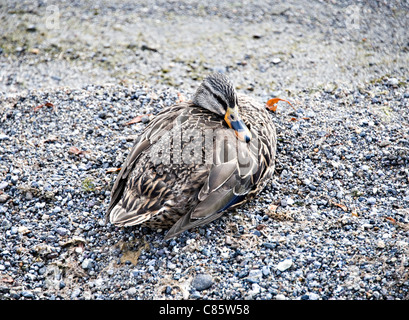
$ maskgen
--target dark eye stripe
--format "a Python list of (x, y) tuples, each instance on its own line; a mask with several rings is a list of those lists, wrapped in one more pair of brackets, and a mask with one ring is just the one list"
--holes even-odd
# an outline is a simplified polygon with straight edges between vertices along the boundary
[(224, 107), (227, 111), (227, 105), (225, 101), (221, 98), (215, 94), (213, 94), (216, 99), (218, 100), (219, 104), (223, 106), (223, 109)]
[(220, 97), (214, 93), (213, 92), (210, 88), (206, 83), (204, 83), (202, 84), (204, 88), (212, 94), (219, 103), (219, 104), (223, 106), (223, 108), (227, 110), (227, 103)]

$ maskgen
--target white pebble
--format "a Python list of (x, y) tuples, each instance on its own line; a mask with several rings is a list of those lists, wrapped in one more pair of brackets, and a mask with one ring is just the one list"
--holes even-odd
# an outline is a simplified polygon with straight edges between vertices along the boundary
[(286, 259), (277, 264), (276, 268), (280, 271), (282, 272), (288, 269), (292, 266), (292, 260), (290, 259)]

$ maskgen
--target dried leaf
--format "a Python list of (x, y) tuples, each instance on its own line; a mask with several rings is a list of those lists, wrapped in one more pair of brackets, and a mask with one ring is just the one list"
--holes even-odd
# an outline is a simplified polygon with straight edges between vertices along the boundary
[(13, 283), (14, 281), (14, 279), (10, 276), (7, 275), (5, 276), (2, 278), (1, 277), (1, 282), (8, 283)]
[(32, 50), (31, 48), (29, 52), (33, 54), (37, 54), (36, 55), (40, 53), (38, 52), (40, 52), (38, 48), (32, 48)]
[(45, 102), (47, 103), (38, 106), (33, 109), (34, 112), (35, 110), (35, 112), (44, 107), (44, 106), (48, 107), (52, 107), (53, 110), (55, 110), (55, 106), (51, 103), (49, 102)]
[(396, 220), (394, 218), (390, 217), (385, 217), (385, 219), (394, 224), (396, 224)]
[(266, 104), (266, 107), (271, 111), (276, 112), (277, 108), (277, 103), (280, 101), (287, 102), (295, 111), (295, 109), (289, 101), (283, 99), (277, 98), (273, 98), (269, 100), (268, 100)]
[(68, 153), (78, 155), (88, 153), (91, 151), (81, 150), (74, 146), (71, 146), (68, 151)]
[(178, 103), (182, 102), (186, 100), (184, 96), (184, 95), (179, 92), (177, 93), (178, 99), (176, 103)]
[(352, 216), (357, 217), (358, 217), (357, 211), (356, 213), (354, 210), (351, 214)]
[(348, 209), (345, 205), (338, 203), (335, 202), (331, 200), (330, 201), (331, 204), (340, 208), (344, 211), (346, 211), (344, 212), (348, 211)]
[(278, 206), (279, 205), (273, 205), (275, 204), (271, 205), (268, 207), (268, 210), (272, 213), (273, 213), (277, 210)]
[(122, 169), (120, 168), (109, 168), (106, 170), (106, 174), (118, 172)]
[(148, 117), (152, 115), (153, 114), (145, 114), (147, 115), (143, 114), (145, 115), (140, 115), (129, 121), (130, 122), (125, 123), (125, 125), (129, 125), (141, 122), (143, 117), (145, 116), (149, 116)]

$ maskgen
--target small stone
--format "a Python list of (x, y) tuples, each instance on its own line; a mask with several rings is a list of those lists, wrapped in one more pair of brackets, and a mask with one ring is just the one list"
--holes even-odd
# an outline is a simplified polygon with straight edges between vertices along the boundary
[(4, 219), (1, 224), (2, 229), (7, 230), (11, 228), (12, 228), (12, 224), (9, 220), (5, 219)]
[(267, 243), (263, 243), (263, 246), (269, 249), (275, 249), (277, 245), (275, 243), (271, 243), (265, 242)]
[(8, 194), (4, 193), (2, 194), (0, 194), (0, 203), (4, 203), (7, 202), (7, 201), (10, 197)]
[(395, 87), (399, 85), (399, 80), (396, 78), (391, 78), (388, 80), (388, 84), (391, 86), (394, 86)]
[(258, 283), (262, 277), (263, 275), (262, 270), (258, 269), (254, 269), (250, 271), (247, 278), (247, 281), (251, 283)]
[(198, 291), (202, 291), (211, 287), (213, 283), (213, 280), (211, 275), (207, 274), (198, 274), (192, 281), (192, 287)]
[(387, 140), (383, 140), (377, 144), (381, 147), (385, 147), (389, 145), (390, 143), (391, 142)]
[(26, 30), (29, 32), (35, 32), (37, 30), (35, 25), (30, 25), (28, 26), (27, 26)]
[(281, 59), (277, 57), (278, 58), (273, 58), (272, 61), (273, 64), (279, 64), (282, 60)]
[(54, 214), (60, 213), (62, 211), (61, 207), (57, 206), (52, 210)]
[(262, 269), (262, 273), (264, 277), (268, 277), (269, 276), (271, 272), (270, 273), (270, 268), (267, 266), (263, 266)]
[(107, 118), (107, 114), (104, 112), (100, 112), (98, 115), (98, 117), (102, 119), (106, 119)]
[(376, 198), (372, 197), (371, 197), (367, 199), (367, 203), (370, 205), (375, 205), (376, 203)]
[(137, 293), (137, 291), (135, 287), (132, 287), (127, 290), (128, 295), (133, 296)]
[(5, 190), (3, 189), (7, 188), (8, 184), (6, 181), (2, 181), (0, 184), (0, 190)]
[(56, 232), (61, 236), (66, 236), (69, 232), (69, 230), (65, 228), (61, 227), (60, 227), (56, 229)]
[(34, 298), (34, 294), (30, 291), (22, 291), (21, 294), (24, 298), (28, 298), (30, 299)]
[(262, 236), (261, 235), (261, 232), (257, 230), (254, 230), (252, 233), (258, 237)]
[(81, 293), (81, 289), (79, 288), (77, 288), (73, 290), (71, 294), (71, 299), (77, 298)]
[(0, 134), (0, 141), (5, 140), (10, 140), (10, 137), (4, 134)]
[(288, 269), (292, 266), (292, 260), (290, 259), (286, 259), (277, 264), (276, 268), (280, 271), (282, 272)]
[(27, 234), (31, 232), (26, 226), (22, 226), (18, 227), (18, 231), (17, 229), (18, 233), (19, 233), (23, 235)]
[(191, 293), (190, 298), (193, 299), (199, 299), (201, 298), (201, 294), (197, 291), (193, 291), (195, 292)]
[(293, 199), (289, 197), (290, 198), (286, 198), (282, 199), (280, 203), (282, 207), (286, 207), (288, 205), (292, 205), (294, 204), (294, 200)]
[(93, 267), (94, 263), (95, 262), (91, 259), (84, 259), (81, 265), (83, 269), (91, 269)]
[(309, 296), (309, 300), (319, 300), (320, 296), (318, 294), (314, 293), (309, 293), (308, 296)]
[(386, 247), (385, 242), (383, 240), (379, 240), (376, 245), (377, 245), (377, 248), (382, 249)]
[(143, 117), (142, 115), (141, 122), (145, 124), (149, 122), (150, 121), (150, 117), (148, 115), (144, 115)]

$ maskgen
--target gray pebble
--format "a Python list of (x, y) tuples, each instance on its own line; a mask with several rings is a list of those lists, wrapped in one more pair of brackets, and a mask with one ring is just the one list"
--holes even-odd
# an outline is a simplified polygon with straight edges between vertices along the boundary
[(91, 259), (87, 259), (89, 258), (85, 259), (84, 259), (81, 265), (83, 269), (89, 269), (93, 268), (94, 264), (94, 261)]
[(5, 140), (10, 140), (10, 137), (4, 134), (0, 133), (0, 141)]
[(198, 291), (202, 291), (211, 287), (213, 283), (213, 280), (211, 275), (207, 274), (199, 274), (193, 279), (191, 284), (194, 289)]
[(33, 299), (34, 298), (34, 294), (30, 291), (22, 291), (21, 294), (22, 296), (29, 299)]
[[(70, 299), (74, 299), (79, 297), (81, 293), (81, 289), (79, 288), (75, 288), (72, 292), (70, 297), (72, 298)], [(64, 285), (65, 287), (65, 284)]]
[(66, 236), (69, 232), (69, 230), (65, 228), (61, 227), (58, 227), (56, 230), (57, 233), (61, 236)]
[(370, 205), (375, 205), (376, 203), (376, 198), (372, 197), (371, 197), (367, 199), (367, 203)]

